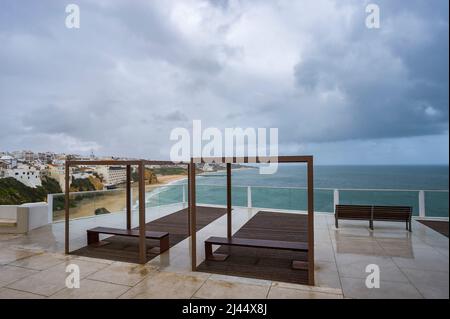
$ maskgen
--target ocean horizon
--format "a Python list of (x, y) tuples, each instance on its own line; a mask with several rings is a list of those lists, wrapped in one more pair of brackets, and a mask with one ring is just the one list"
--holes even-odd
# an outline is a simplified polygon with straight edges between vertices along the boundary
[[(414, 215), (419, 215), (419, 191), (424, 190), (426, 212), (428, 217), (448, 217), (449, 165), (315, 165), (314, 170), (314, 181), (315, 197), (314, 204), (316, 212), (334, 212), (334, 189), (339, 190), (339, 203), (343, 204), (412, 206)], [(248, 206), (250, 195), (252, 207), (294, 210), (306, 210), (307, 205), (306, 186), (306, 169), (305, 165), (285, 164), (280, 164), (276, 173), (269, 175), (261, 175), (257, 168), (232, 170), (232, 193), (233, 205), (244, 207)], [(197, 175), (197, 204), (226, 205), (226, 176), (224, 171), (212, 172)], [(184, 187), (187, 194), (187, 180), (181, 180), (148, 193), (147, 205), (152, 206), (182, 201), (180, 188)], [(251, 195), (248, 194), (248, 186), (251, 186)]]

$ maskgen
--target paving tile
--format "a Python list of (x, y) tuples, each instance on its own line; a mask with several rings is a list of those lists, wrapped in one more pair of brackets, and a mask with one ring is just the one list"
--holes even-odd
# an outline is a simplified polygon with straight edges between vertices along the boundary
[(156, 271), (155, 267), (144, 265), (120, 262), (115, 262), (87, 277), (90, 279), (102, 281), (117, 284), (125, 285), (130, 286), (134, 286), (146, 277), (151, 273)]
[(319, 244), (315, 243), (314, 253), (315, 261), (319, 261), (334, 262), (334, 253), (333, 248), (331, 244)]
[(271, 287), (274, 288), (283, 288), (307, 291), (321, 293), (333, 294), (342, 295), (342, 291), (339, 287), (339, 289), (330, 287), (326, 287), (314, 286), (295, 284), (282, 282), (273, 282)]
[(359, 299), (419, 299), (423, 298), (416, 288), (411, 283), (397, 282), (392, 282), (380, 281), (380, 288), (374, 288), (370, 289), (365, 286), (365, 279), (341, 277), (342, 286), (344, 297)]
[(80, 288), (71, 288), (73, 289), (65, 288), (52, 296), (50, 297), (53, 299), (113, 299), (117, 298), (124, 293), (130, 288), (127, 286), (92, 280), (86, 279), (80, 280)]
[(378, 266), (380, 270), (380, 278), (385, 281), (408, 282), (408, 280), (398, 266), (394, 263), (390, 257), (378, 256), (368, 256), (354, 255), (348, 254), (350, 255), (342, 255), (336, 256), (339, 275), (344, 277), (359, 278), (365, 278), (370, 274), (366, 272), (366, 267), (371, 264), (374, 264)]
[(30, 269), (37, 270), (44, 270), (51, 267), (70, 259), (69, 257), (59, 254), (44, 253), (40, 253), (35, 255), (18, 260), (9, 264), (12, 265)]
[(70, 261), (67, 261), (22, 279), (15, 282), (7, 287), (27, 292), (50, 296), (62, 289), (65, 288), (65, 282), (69, 273), (66, 273), (66, 266), (72, 263), (78, 265), (80, 269), (80, 279), (85, 277), (107, 266), (106, 264), (90, 262), (79, 260), (74, 260)]
[(38, 271), (23, 268), (9, 265), (3, 265), (5, 266), (0, 266), (0, 287), (5, 286), (13, 282), (21, 279), (25, 277), (29, 276), (38, 272)]
[(277, 287), (272, 287), (269, 292), (268, 299), (342, 299), (343, 297), (342, 295), (336, 294), (327, 293), (311, 291), (285, 288)]
[(70, 255), (72, 256), (72, 258), (81, 260), (86, 261), (94, 262), (99, 263), (111, 264), (115, 262), (116, 261), (104, 259), (99, 258), (95, 258), (83, 256)]
[(338, 270), (335, 262), (315, 261), (315, 282), (316, 286), (325, 287), (335, 288), (340, 289), (341, 287)]
[(338, 240), (333, 244), (335, 253), (338, 254), (355, 254), (377, 256), (381, 256), (385, 253), (383, 249), (375, 240), (367, 239), (347, 239), (343, 240)]
[(9, 248), (2, 248), (0, 251), (0, 265), (3, 265), (8, 264), (17, 260), (31, 256), (36, 254), (36, 252), (31, 250), (15, 249), (11, 248), (7, 247)]
[(230, 276), (218, 274), (212, 274), (209, 278), (209, 279), (214, 280), (219, 280), (238, 283), (265, 286), (271, 286), (272, 282), (273, 281), (259, 279), (240, 277), (234, 276)]
[(233, 281), (217, 280), (208, 279), (200, 289), (195, 293), (195, 297), (211, 299), (261, 299), (266, 297), (270, 288), (270, 286), (255, 285), (251, 284), (238, 283)]
[(26, 292), (11, 289), (7, 288), (0, 288), (0, 299), (41, 299), (46, 297), (42, 296)]
[(403, 269), (403, 271), (411, 282), (419, 291), (425, 298), (434, 299), (449, 299), (449, 272), (439, 272), (422, 270), (412, 269)]
[(129, 290), (119, 298), (128, 299), (134, 299), (132, 298), (141, 299), (184, 299), (191, 298), (206, 280), (196, 276), (165, 272), (159, 272), (147, 277), (134, 287)]
[(396, 257), (392, 258), (395, 263), (402, 269), (403, 268), (418, 269), (422, 270), (441, 271), (448, 272), (449, 268), (449, 260), (444, 256), (440, 253), (433, 249), (427, 249), (419, 248), (414, 250), (414, 255), (412, 258)]

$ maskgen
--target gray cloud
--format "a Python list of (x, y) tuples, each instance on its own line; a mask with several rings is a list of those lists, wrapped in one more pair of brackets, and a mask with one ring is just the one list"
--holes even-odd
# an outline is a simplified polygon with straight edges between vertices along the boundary
[[(64, 3), (52, 0), (26, 3), (9, 0), (0, 3), (0, 149), (34, 148), (38, 150), (85, 152), (91, 149), (106, 154), (167, 158), (170, 146), (169, 135), (171, 128), (182, 125), (189, 127), (192, 119), (202, 119), (204, 127), (279, 127), (281, 153), (294, 153), (309, 149), (319, 153), (321, 148), (306, 145), (353, 145), (379, 139), (404, 141), (405, 137), (416, 141), (419, 149), (425, 142), (419, 137), (436, 136), (434, 149), (441, 149), (442, 136), (448, 136), (448, 52), (448, 0), (435, 0), (432, 5), (425, 1), (377, 1), (381, 9), (381, 30), (370, 30), (364, 27), (365, 3), (357, 0), (283, 1), (209, 1), (205, 0), (171, 1), (79, 1), (81, 12), (81, 29), (72, 31), (64, 27)], [(402, 156), (400, 149), (390, 157)], [(442, 162), (449, 161), (439, 153)]]

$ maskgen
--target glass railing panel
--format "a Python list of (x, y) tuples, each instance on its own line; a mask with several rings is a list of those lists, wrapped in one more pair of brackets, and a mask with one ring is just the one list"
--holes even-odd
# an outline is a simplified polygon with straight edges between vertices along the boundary
[[(196, 200), (197, 204), (201, 204), (220, 205), (224, 206), (227, 205), (227, 195), (226, 186), (216, 185), (196, 185)], [(233, 186), (232, 189), (232, 202), (234, 206), (247, 206), (247, 187)]]
[(317, 212), (325, 212), (330, 213), (334, 212), (334, 190), (324, 189), (317, 189), (315, 190), (314, 191), (314, 211)]
[(425, 207), (426, 217), (449, 217), (449, 191), (425, 191)]
[[(94, 209), (94, 215), (102, 215), (126, 211), (126, 193), (125, 189), (118, 189), (116, 190), (112, 190), (104, 192), (95, 192), (93, 197)], [(86, 212), (89, 213), (89, 211)]]
[[(147, 188), (146, 193), (146, 207), (154, 207), (159, 206), (170, 205), (184, 202), (183, 201), (183, 191), (184, 185), (180, 184), (178, 185), (164, 185), (154, 186)], [(185, 193), (185, 199), (187, 202), (187, 193)]]
[(399, 206), (411, 206), (413, 209), (413, 216), (419, 216), (418, 191), (404, 191), (382, 190), (339, 190), (339, 204), (358, 205), (376, 205)]
[[(125, 190), (121, 189), (116, 190), (70, 193), (69, 200), (70, 206), (69, 215), (71, 219), (101, 215), (123, 211), (125, 210), (126, 204), (126, 197)], [(65, 194), (55, 194), (53, 197), (53, 221), (64, 220), (64, 204)]]
[(269, 208), (277, 209), (298, 210), (307, 210), (307, 193), (305, 189), (291, 188), (280, 188), (258, 187), (252, 187), (252, 207)]
[[(307, 211), (307, 190), (303, 188), (280, 188), (258, 187), (251, 187), (252, 197), (252, 206), (255, 207), (294, 210), (298, 210)], [(333, 190), (328, 190), (316, 189), (314, 192), (314, 210), (317, 212), (333, 212)]]

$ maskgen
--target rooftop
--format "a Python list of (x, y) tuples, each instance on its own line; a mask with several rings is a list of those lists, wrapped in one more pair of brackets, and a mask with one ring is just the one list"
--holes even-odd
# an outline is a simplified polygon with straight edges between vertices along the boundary
[[(365, 221), (343, 221), (339, 229), (334, 228), (334, 215), (315, 213), (315, 267), (316, 287), (268, 280), (254, 279), (191, 271), (191, 250), (189, 238), (182, 240), (169, 250), (152, 259), (145, 265), (72, 255), (64, 255), (64, 223), (58, 222), (34, 230), (25, 235), (0, 235), (0, 298), (284, 298), (449, 298), (449, 242), (447, 237), (414, 220), (412, 224), (412, 233), (407, 232), (401, 223), (377, 222), (374, 231), (370, 230)], [(86, 246), (86, 230), (95, 226), (124, 227), (124, 213), (118, 213), (71, 220), (71, 250)], [(210, 236), (226, 236), (226, 214), (197, 231), (197, 243), (198, 265), (204, 261), (203, 241)], [(261, 209), (254, 208), (234, 208), (233, 213), (233, 231), (237, 231)], [(147, 222), (167, 215), (186, 207), (183, 203), (147, 208)], [(80, 289), (65, 288), (66, 266), (71, 263), (78, 264), (81, 272)], [(367, 275), (365, 267), (369, 264), (377, 264), (380, 269), (380, 288), (368, 289), (365, 284)], [(133, 211), (133, 223), (137, 222), (137, 211)]]

